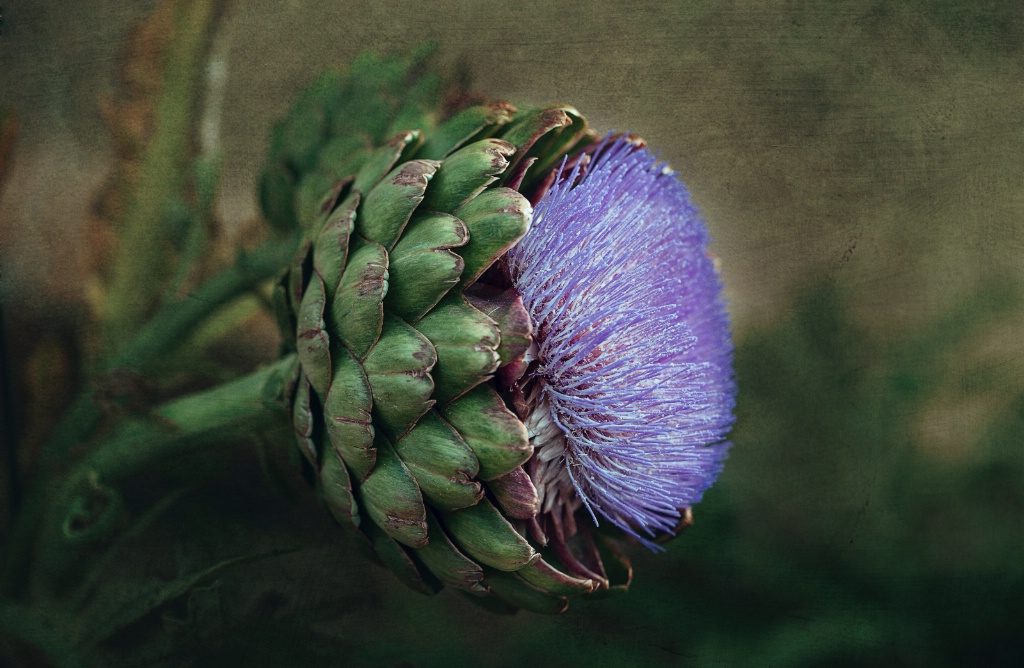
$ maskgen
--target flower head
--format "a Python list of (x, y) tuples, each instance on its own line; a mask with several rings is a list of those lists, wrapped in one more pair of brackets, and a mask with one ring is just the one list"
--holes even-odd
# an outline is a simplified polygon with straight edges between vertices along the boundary
[(268, 217), (300, 228), (304, 237), (292, 266), (274, 291), (286, 354), (294, 360), (284, 389), (304, 470), (334, 519), (367, 541), (382, 562), (418, 591), (435, 591), (439, 582), (481, 597), (540, 612), (561, 612), (571, 596), (627, 590), (633, 573), (610, 528), (618, 527), (650, 546), (689, 520), (689, 508), (716, 477), (725, 454), (734, 394), (728, 325), (704, 228), (679, 181), (637, 141), (626, 138), (597, 141), (580, 112), (568, 106), (518, 110), (503, 102), (467, 107), (440, 122), (413, 98), (385, 124), (380, 110), (398, 99), (388, 91), (384, 107), (347, 97), (347, 90), (377, 90), (379, 71), (411, 72), (411, 66), (369, 59), (364, 68), (330, 76), (310, 90), (276, 133), (261, 191)]
[(707, 250), (709, 235), (684, 187), (671, 170), (633, 139), (620, 138), (603, 142), (590, 160), (582, 159), (569, 171), (565, 166), (536, 208), (531, 230), (508, 255), (509, 272), (535, 327), (534, 363), (520, 382), (529, 410), (525, 420), (536, 452), (530, 470), (541, 499), (541, 510), (561, 534), (582, 505), (597, 523), (599, 515), (651, 547), (658, 532), (672, 532), (683, 511), (698, 500), (719, 474), (728, 446), (724, 439), (732, 423), (735, 394), (729, 326), (716, 270)]

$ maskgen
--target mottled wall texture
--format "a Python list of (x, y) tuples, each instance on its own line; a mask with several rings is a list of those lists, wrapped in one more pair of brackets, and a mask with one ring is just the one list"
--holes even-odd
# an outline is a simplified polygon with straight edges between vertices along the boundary
[[(367, 664), (433, 665), (451, 652), (477, 666), (488, 656), (494, 664), (573, 665), (598, 658), (677, 664), (798, 665), (847, 657), (854, 664), (1012, 663), (1024, 648), (1002, 629), (1020, 628), (1022, 575), (1016, 563), (1024, 533), (1024, 349), (1020, 335), (1024, 312), (1024, 6), (1014, 0), (807, 0), (579, 2), (241, 0), (227, 3), (214, 36), (202, 104), (204, 141), (220, 152), (223, 170), (216, 210), (225, 227), (239, 229), (258, 215), (255, 187), (271, 125), (324, 66), (343, 65), (364, 49), (388, 52), (433, 39), (439, 64), (471, 75), (476, 90), (523, 106), (563, 101), (579, 108), (601, 132), (613, 129), (641, 134), (681, 174), (708, 223), (721, 264), (739, 347), (740, 409), (731, 461), (692, 531), (663, 557), (638, 556), (641, 576), (627, 603), (594, 603), (557, 620), (483, 618), (446, 593), (439, 604), (407, 593), (382, 572), (345, 560), (355, 577), (332, 576), (350, 603), (320, 630)], [(131, 27), (155, 2), (18, 0), (3, 3), (0, 39), (0, 107), (16, 112), (19, 129), (0, 192), (0, 297), (21, 323), (72, 328), (84, 312), (81, 248), (92, 241), (85, 222), (116, 155), (100, 111), (120, 96), (125, 39)], [(402, 640), (384, 646), (377, 641), (397, 627)]]
[[(438, 41), (440, 61), (467, 68), (480, 91), (518, 103), (570, 102), (602, 129), (628, 129), (645, 137), (684, 175), (716, 238), (738, 323), (774, 316), (774, 304), (793, 281), (812, 272), (870, 289), (873, 307), (903, 319), (926, 314), (981, 271), (1020, 267), (1022, 198), (1021, 11), (1013, 3), (883, 2), (651, 2), (629, 3), (360, 2), (314, 3), (253, 1), (229, 5), (215, 39), (215, 118), (225, 163), (221, 208), (229, 224), (255, 215), (254, 184), (271, 121), (283, 113), (297, 91), (327, 65), (343, 64), (364, 48), (389, 51), (428, 39)], [(99, 102), (116, 94), (115, 63), (129, 25), (149, 4), (94, 0), (71, 4), (41, 0), (5, 4), (0, 75), (3, 104), (18, 108), (22, 129), (2, 204), (4, 294), (21, 295), (76, 247), (87, 195), (101, 178), (112, 148), (99, 116)]]

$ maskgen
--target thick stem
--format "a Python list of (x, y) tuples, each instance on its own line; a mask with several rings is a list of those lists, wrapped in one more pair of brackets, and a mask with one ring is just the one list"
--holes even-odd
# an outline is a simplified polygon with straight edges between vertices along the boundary
[[(288, 413), (280, 399), (288, 371), (294, 363), (294, 356), (288, 356), (245, 377), (208, 390), (171, 401), (144, 417), (125, 420), (88, 456), (72, 469), (57, 492), (44, 520), (38, 555), (44, 571), (58, 579), (76, 559), (75, 545), (96, 543), (109, 537), (105, 514), (118, 512), (116, 484), (137, 474), (156, 469), (170, 460), (179, 459), (208, 449), (232, 445), (248, 434), (257, 434), (285, 421)], [(91, 508), (88, 515), (78, 512), (83, 506)]]
[[(217, 274), (183, 300), (164, 306), (129, 345), (102, 367), (102, 374), (116, 370), (140, 371), (151, 361), (176, 347), (194, 328), (222, 307), (260, 283), (281, 272), (291, 259), (297, 246), (297, 234), (274, 237), (256, 249), (241, 253), (236, 263)], [(103, 412), (95, 400), (95, 387), (91, 384), (85, 386), (57, 424), (48, 442), (42, 448), (40, 466), (28, 491), (10, 538), (4, 564), (3, 592), (17, 597), (27, 579), (25, 571), (31, 552), (53, 472), (65, 465), (73, 448), (82, 444), (90, 437), (103, 417)]]
[(211, 0), (188, 0), (174, 4), (174, 33), (163, 69), (163, 87), (156, 106), (153, 138), (143, 158), (138, 185), (121, 228), (118, 256), (115, 260), (104, 332), (107, 350), (117, 350), (133, 335), (151, 307), (166, 274), (165, 257), (169, 231), (160, 221), (170, 201), (179, 191), (188, 155), (188, 140), (197, 110), (197, 92), (202, 75), (202, 65), (215, 14), (215, 3)]
[(108, 483), (116, 481), (147, 469), (168, 458), (185, 456), (202, 449), (232, 442), (240, 434), (259, 432), (283, 420), (287, 413), (270, 388), (276, 383), (283, 387), (285, 375), (294, 362), (294, 356), (288, 356), (242, 378), (205, 391), (173, 400), (156, 409), (151, 416), (126, 421), (99, 447), (73, 469), (79, 474), (87, 472)]
[[(199, 324), (217, 310), (255, 285), (281, 272), (292, 257), (297, 246), (297, 238), (293, 235), (273, 239), (252, 251), (241, 254), (237, 262), (214, 276), (186, 298), (162, 308), (147, 324), (133, 341), (103, 366), (102, 374), (117, 370), (134, 372), (142, 370), (150, 361), (174, 348)], [(54, 434), (44, 448), (44, 454), (59, 461), (66, 459), (70, 449), (81, 443), (96, 426), (103, 414), (94, 400), (94, 388), (87, 386), (77, 398), (55, 429)]]
[[(104, 514), (116, 514), (119, 504), (112, 503), (84, 519), (95, 524), (89, 525), (76, 520), (76, 509), (82, 509), (82, 498), (93, 497), (101, 490), (110, 498), (118, 498), (116, 484), (135, 475), (154, 470), (169, 461), (207, 450), (233, 445), (249, 434), (257, 434), (287, 421), (287, 412), (281, 398), (296, 358), (291, 355), (237, 380), (168, 402), (146, 416), (123, 421), (95, 450), (72, 469), (52, 498), (53, 502), (41, 514), (43, 521), (33, 576), (45, 578), (44, 602), (66, 574), (80, 564), (90, 545), (102, 543), (109, 548), (110, 533), (116, 525), (106, 520)], [(58, 624), (42, 615), (47, 606), (24, 607), (12, 601), (0, 601), (0, 633), (44, 653), (54, 666), (78, 666), (67, 624)]]

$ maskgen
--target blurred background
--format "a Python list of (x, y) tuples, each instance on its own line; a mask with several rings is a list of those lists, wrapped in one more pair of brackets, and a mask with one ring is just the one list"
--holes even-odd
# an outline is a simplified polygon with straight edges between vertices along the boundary
[[(1021, 665), (1024, 661), (1024, 276), (1024, 6), (1012, 0), (681, 2), (316, 2), (253, 0), (224, 3), (211, 35), (201, 89), (198, 151), (216, 154), (221, 170), (211, 215), (226, 243), (245, 238), (259, 214), (256, 186), (272, 124), (324, 67), (344, 65), (366, 48), (391, 53), (433, 39), (439, 67), (471, 76), (474, 90), (524, 106), (565, 101), (577, 107), (599, 132), (624, 129), (643, 136), (685, 179), (713, 234), (734, 322), (740, 395), (732, 454), (722, 478), (695, 510), (696, 524), (658, 556), (632, 550), (636, 576), (628, 596), (576, 603), (560, 618), (489, 616), (449, 591), (425, 599), (361, 558), (303, 498), (287, 504), (257, 483), (261, 467), (253, 455), (182, 502), (141, 540), (144, 554), (211, 503), (242, 542), (254, 530), (269, 547), (305, 542), (304, 552), (226, 573), (196, 661), (227, 662), (248, 652), (267, 665), (609, 665)], [(103, 256), (102, 219), (118, 206), (109, 195), (143, 131), (161, 15), (172, 2), (4, 2), (0, 11), (0, 279), (23, 441), (37, 441), (67, 397), (88, 350), (68, 343), (89, 321), (91, 278)], [(251, 360), (274, 354), (273, 334), (249, 340)], [(186, 550), (203, 550), (201, 533)]]

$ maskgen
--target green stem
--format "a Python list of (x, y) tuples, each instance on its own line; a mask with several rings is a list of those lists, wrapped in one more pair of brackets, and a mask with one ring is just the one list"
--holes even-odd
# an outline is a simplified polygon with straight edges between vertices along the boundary
[[(102, 367), (102, 374), (120, 370), (135, 372), (142, 370), (146, 364), (180, 344), (192, 330), (215, 311), (261, 282), (281, 272), (293, 256), (297, 243), (295, 235), (275, 238), (255, 250), (242, 254), (234, 265), (220, 272), (183, 300), (165, 306), (139, 333), (133, 342)], [(103, 414), (94, 400), (94, 387), (86, 387), (56, 427), (53, 435), (44, 448), (44, 454), (60, 461), (66, 460), (71, 449), (82, 442), (96, 426)]]
[[(101, 373), (123, 370), (134, 372), (142, 370), (148, 363), (176, 347), (198, 325), (222, 307), (260, 283), (281, 272), (293, 257), (297, 244), (297, 234), (276, 236), (254, 250), (241, 253), (235, 264), (219, 272), (183, 300), (165, 305), (147, 324), (132, 342), (102, 367)], [(12, 531), (4, 565), (3, 591), (14, 596), (18, 596), (26, 581), (26, 568), (31, 558), (34, 536), (45, 508), (45, 500), (53, 471), (66, 463), (73, 448), (87, 440), (100, 422), (103, 412), (95, 400), (95, 386), (87, 383), (55, 427), (53, 434), (41, 450), (41, 463)]]
[(293, 354), (241, 378), (202, 392), (176, 399), (161, 406), (150, 416), (125, 421), (106, 441), (75, 468), (77, 472), (90, 471), (107, 483), (117, 481), (149, 468), (170, 457), (180, 457), (215, 445), (228, 444), (241, 433), (257, 433), (280, 422), (287, 413), (272, 390), (274, 382), (283, 388), (284, 376), (295, 361)]
[(104, 325), (105, 350), (118, 350), (136, 331), (158, 295), (160, 285), (165, 276), (167, 243), (170, 231), (160, 222), (169, 202), (179, 192), (188, 156), (188, 140), (197, 108), (197, 94), (202, 75), (202, 64), (215, 16), (215, 2), (211, 0), (188, 0), (174, 4), (174, 35), (163, 69), (163, 86), (155, 110), (153, 138), (143, 157), (138, 184), (121, 229), (118, 255), (115, 259), (107, 314)]
[(54, 502), (44, 521), (40, 544), (39, 557), (46, 572), (59, 577), (77, 558), (75, 546), (92, 543), (109, 537), (105, 511), (116, 512), (116, 503), (103, 507), (88, 517), (77, 517), (75, 509), (85, 506), (101, 491), (103, 500), (117, 494), (113, 489), (118, 482), (143, 472), (156, 469), (169, 461), (184, 458), (201, 451), (236, 444), (241, 436), (259, 433), (284, 422), (287, 415), (280, 397), (285, 384), (286, 376), (295, 361), (294, 356), (288, 356), (238, 380), (166, 403), (147, 416), (123, 421), (97, 448), (72, 469), (53, 498)]

